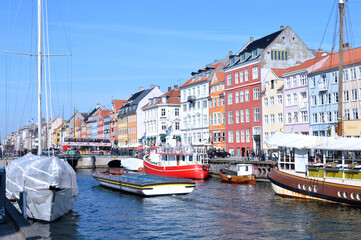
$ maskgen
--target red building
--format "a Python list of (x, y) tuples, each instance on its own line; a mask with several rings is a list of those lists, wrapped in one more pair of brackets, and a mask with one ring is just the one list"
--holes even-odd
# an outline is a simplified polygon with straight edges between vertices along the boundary
[(262, 76), (262, 72), (268, 72), (267, 69), (275, 67), (280, 68), (285, 68), (299, 64), (306, 60), (313, 58), (314, 54), (297, 36), (290, 27), (282, 28), (280, 30), (271, 34), (256, 40), (251, 37), (250, 41), (235, 55), (230, 55), (229, 64), (224, 68), (225, 76), (225, 87), (226, 147), (227, 151), (238, 156), (256, 156), (260, 154), (262, 144), (261, 133), (262, 129), (261, 98), (260, 93), (263, 89), (263, 83), (266, 76)]

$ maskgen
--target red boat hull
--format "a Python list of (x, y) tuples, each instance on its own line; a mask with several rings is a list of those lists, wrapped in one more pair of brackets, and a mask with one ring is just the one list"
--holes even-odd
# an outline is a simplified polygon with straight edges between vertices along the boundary
[(151, 163), (146, 160), (144, 160), (144, 170), (147, 174), (151, 174), (167, 176), (184, 178), (197, 179), (205, 179), (209, 177), (209, 166), (205, 164), (202, 165), (198, 164), (189, 165), (169, 166), (161, 166), (155, 165)]

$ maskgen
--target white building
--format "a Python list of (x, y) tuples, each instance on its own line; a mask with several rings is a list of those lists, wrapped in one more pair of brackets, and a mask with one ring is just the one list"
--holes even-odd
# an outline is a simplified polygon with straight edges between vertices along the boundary
[(175, 85), (173, 90), (169, 86), (168, 92), (164, 94), (159, 97), (154, 97), (149, 99), (149, 103), (146, 104), (142, 109), (145, 115), (144, 123), (145, 131), (145, 143), (149, 146), (153, 143), (156, 145), (164, 144), (166, 141), (167, 132), (173, 139), (180, 141), (181, 139), (180, 122), (181, 124), (180, 111), (180, 91), (177, 85)]
[(200, 70), (192, 73), (192, 78), (190, 79), (180, 87), (181, 93), (181, 117), (182, 121), (181, 130), (182, 144), (197, 144), (201, 143), (205, 144), (209, 144), (209, 108), (208, 104), (209, 90), (209, 83), (217, 69), (223, 67), (223, 60), (211, 64)]

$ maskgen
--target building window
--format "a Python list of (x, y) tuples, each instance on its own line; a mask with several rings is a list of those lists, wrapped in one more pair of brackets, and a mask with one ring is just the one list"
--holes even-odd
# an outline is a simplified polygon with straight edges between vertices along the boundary
[(272, 97), (274, 96), (270, 97), (270, 106), (274, 106), (274, 97)]
[(293, 103), (294, 105), (298, 105), (298, 97), (297, 93), (294, 93), (293, 96)]
[(287, 78), (286, 83), (287, 89), (291, 88), (291, 82), (290, 78)]
[(233, 111), (229, 111), (228, 114), (228, 124), (233, 124)]
[(238, 84), (239, 82), (239, 73), (237, 72), (235, 72), (235, 84)]
[(307, 123), (308, 121), (308, 111), (301, 111), (301, 120), (303, 123)]
[(217, 106), (220, 106), (220, 98), (217, 98)]
[(229, 105), (233, 104), (233, 93), (229, 93), (228, 96), (228, 103)]
[(351, 92), (351, 100), (353, 101), (357, 100), (357, 89), (352, 89)]
[(263, 100), (265, 108), (266, 107), (268, 106), (268, 98), (265, 97)]
[(166, 130), (166, 122), (161, 122), (161, 128), (162, 130)]
[(347, 90), (343, 91), (343, 100), (344, 102), (348, 102), (349, 100), (349, 92), (350, 91)]
[(232, 84), (232, 76), (233, 75), (229, 74), (227, 76), (227, 86), (233, 85)]
[(264, 124), (267, 125), (268, 123), (268, 115), (264, 115)]
[(233, 135), (233, 131), (228, 131), (228, 141), (229, 143), (233, 143), (234, 139)]
[(289, 93), (287, 96), (287, 106), (291, 106), (291, 96)]
[(236, 110), (236, 123), (239, 123), (239, 110)]
[(245, 92), (245, 101), (249, 101), (249, 89), (246, 89)]
[(338, 82), (337, 78), (338, 80), (337, 73), (338, 72), (332, 72), (331, 76), (332, 84), (336, 84)]
[(293, 86), (294, 88), (297, 87), (297, 79), (294, 75), (293, 80)]
[(205, 83), (203, 86), (203, 95), (207, 95), (207, 86)]
[(257, 87), (253, 89), (253, 100), (258, 100), (259, 98), (259, 88)]
[(300, 85), (302, 86), (306, 86), (307, 84), (307, 78), (305, 74), (301, 74), (300, 77)]
[(298, 112), (294, 112), (294, 123), (298, 123)]
[(338, 103), (338, 92), (334, 92), (333, 95), (333, 103)]
[(261, 108), (257, 107), (255, 108), (254, 109), (254, 121), (259, 121), (260, 119), (260, 109)]
[(288, 112), (287, 115), (287, 123), (291, 124), (292, 122), (292, 116), (290, 112)]
[(282, 123), (283, 121), (283, 117), (282, 113), (278, 113), (278, 123)]
[(249, 79), (248, 69), (246, 69), (244, 70), (245, 74), (245, 81), (248, 81)]
[(258, 66), (254, 67), (253, 66), (252, 71), (253, 79), (258, 79)]
[(246, 142), (250, 142), (250, 129), (247, 129), (246, 132)]
[(244, 123), (244, 109), (241, 109), (241, 123)]
[(351, 119), (356, 120), (358, 119), (358, 111), (355, 107), (353, 110), (352, 108), (352, 112), (353, 118)]
[(222, 116), (222, 124), (226, 123), (225, 122), (225, 113), (223, 111)]
[(240, 82), (243, 82), (244, 80), (244, 75), (243, 71), (240, 71), (239, 74)]
[(243, 130), (241, 130), (241, 142), (245, 142), (245, 131)]
[(175, 130), (179, 130), (180, 128), (180, 123), (179, 122), (175, 122)]
[(343, 70), (343, 80), (344, 82), (348, 81), (348, 70), (346, 69), (347, 70)]
[(235, 103), (239, 103), (239, 92), (237, 92), (239, 91), (235, 92)]
[(240, 143), (240, 131), (238, 130), (236, 130), (236, 143)]
[[(240, 102), (244, 102), (244, 91), (242, 91), (244, 90), (240, 91)], [(361, 93), (361, 88), (360, 90), (360, 95)]]
[(319, 114), (320, 118), (320, 122), (323, 123), (325, 123), (324, 112), (320, 112)]
[(275, 122), (274, 114), (271, 114), (270, 117), (270, 123), (272, 124), (276, 123)]
[(250, 122), (250, 109), (246, 109), (246, 122)]
[(349, 79), (354, 80), (356, 80), (356, 68), (352, 68), (350, 69), (351, 77), (350, 75), (351, 78)]
[(161, 111), (161, 116), (165, 116), (166, 114), (166, 112), (164, 108), (162, 108)]
[(278, 95), (277, 97), (278, 99), (278, 105), (282, 105), (282, 95)]

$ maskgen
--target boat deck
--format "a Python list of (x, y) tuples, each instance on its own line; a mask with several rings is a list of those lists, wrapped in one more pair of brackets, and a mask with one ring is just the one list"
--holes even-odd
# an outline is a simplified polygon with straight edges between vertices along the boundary
[(107, 179), (111, 179), (111, 180), (124, 182), (131, 183), (136, 185), (140, 185), (144, 186), (156, 184), (175, 183), (193, 183), (193, 182), (187, 179), (172, 177), (154, 175), (150, 174), (140, 173), (133, 173), (131, 174), (124, 174), (120, 176), (118, 175), (102, 175), (100, 174), (96, 177), (102, 177)]
[[(331, 183), (340, 184), (344, 184), (352, 186), (361, 187), (361, 180), (357, 179), (350, 179), (332, 178), (328, 177), (324, 178), (318, 177), (311, 177), (307, 176), (306, 178), (322, 182), (322, 181), (326, 181)], [(280, 170), (283, 172), (289, 174), (295, 175), (299, 177), (305, 177), (305, 173), (297, 172), (294, 170)]]

